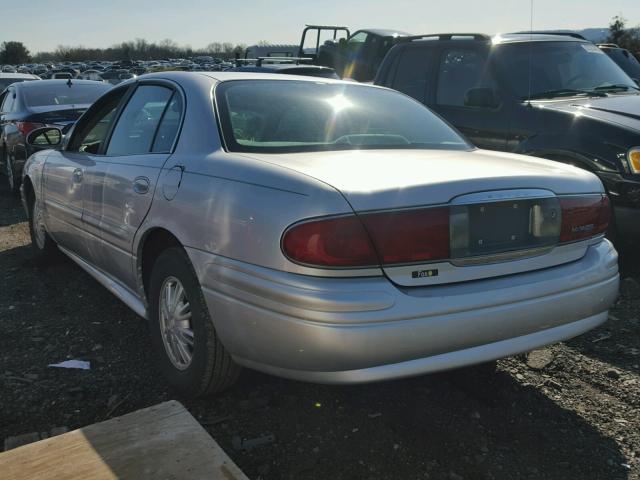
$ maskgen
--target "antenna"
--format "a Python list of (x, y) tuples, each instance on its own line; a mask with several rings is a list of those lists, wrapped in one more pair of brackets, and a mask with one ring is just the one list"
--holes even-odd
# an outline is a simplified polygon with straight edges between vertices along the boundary
[(529, 47), (528, 72), (528, 87), (527, 102), (528, 106), (531, 106), (531, 99), (532, 77), (532, 50), (533, 28), (533, 20), (534, 4), (534, 0), (530, 0), (530, 14)]

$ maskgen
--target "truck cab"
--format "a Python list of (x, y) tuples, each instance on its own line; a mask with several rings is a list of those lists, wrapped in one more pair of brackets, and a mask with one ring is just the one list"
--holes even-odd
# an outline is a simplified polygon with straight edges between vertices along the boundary
[(379, 67), (388, 51), (401, 39), (410, 35), (405, 32), (387, 29), (362, 29), (352, 33), (345, 26), (307, 25), (303, 31), (298, 56), (311, 58), (316, 64), (334, 69), (340, 77), (353, 79), (362, 82), (371, 82), (374, 78)]

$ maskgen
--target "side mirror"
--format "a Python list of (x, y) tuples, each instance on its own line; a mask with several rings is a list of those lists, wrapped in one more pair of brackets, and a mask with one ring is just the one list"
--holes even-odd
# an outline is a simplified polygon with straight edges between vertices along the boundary
[(346, 39), (343, 37), (338, 40), (338, 44), (339, 48), (345, 48), (347, 44), (347, 39)]
[(483, 108), (494, 109), (500, 107), (500, 100), (492, 88), (474, 88), (467, 91), (465, 95), (464, 102), (464, 106)]
[(632, 78), (632, 79), (640, 88), (640, 79), (638, 78)]
[(37, 149), (42, 149), (57, 148), (62, 144), (63, 134), (60, 128), (52, 127), (42, 127), (34, 130), (27, 135), (26, 142), (28, 145)]

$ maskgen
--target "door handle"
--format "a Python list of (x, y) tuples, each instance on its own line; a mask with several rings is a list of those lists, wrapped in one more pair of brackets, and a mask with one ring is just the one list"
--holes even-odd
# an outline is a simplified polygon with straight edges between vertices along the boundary
[(137, 177), (136, 179), (135, 177), (133, 184), (133, 191), (139, 194), (144, 194), (148, 193), (149, 189), (150, 182), (148, 178), (146, 177)]
[(83, 179), (83, 171), (80, 169), (78, 168), (73, 171), (73, 182), (76, 183), (81, 183)]

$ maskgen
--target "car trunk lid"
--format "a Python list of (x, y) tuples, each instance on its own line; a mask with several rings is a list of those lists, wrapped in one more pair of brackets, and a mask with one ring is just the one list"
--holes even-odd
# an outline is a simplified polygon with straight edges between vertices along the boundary
[[(585, 171), (559, 163), (534, 158), (476, 150), (471, 152), (427, 150), (423, 151), (368, 151), (362, 150), (316, 154), (258, 155), (260, 159), (309, 175), (334, 187), (345, 197), (368, 231), (386, 274), (395, 283), (405, 286), (417, 286), (470, 280), (548, 267), (580, 258), (586, 251), (588, 240), (560, 246), (562, 212), (561, 199), (593, 195), (596, 203), (602, 198), (603, 188), (598, 178)], [(418, 248), (429, 241), (430, 236), (438, 238), (437, 254), (430, 258), (430, 250)], [(404, 245), (416, 246), (414, 258), (403, 252)], [(577, 228), (594, 228), (590, 223)], [(442, 245), (443, 237), (448, 244)]]

